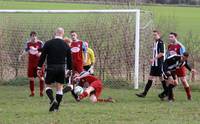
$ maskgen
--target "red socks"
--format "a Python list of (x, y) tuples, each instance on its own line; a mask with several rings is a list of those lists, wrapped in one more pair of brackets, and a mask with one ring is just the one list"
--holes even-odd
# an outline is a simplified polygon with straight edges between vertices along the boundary
[(191, 92), (190, 87), (185, 87), (185, 89), (187, 96), (188, 100), (191, 100)]
[(114, 102), (111, 98), (105, 99), (99, 99), (98, 97), (97, 102)]
[[(34, 96), (35, 95), (34, 90), (34, 81), (30, 80), (29, 83), (29, 87), (31, 92), (30, 96)], [(40, 92), (40, 96), (43, 96), (44, 85), (44, 81), (42, 80), (39, 81)]]
[(30, 79), (29, 86), (31, 92), (30, 96), (34, 96), (34, 81), (31, 81)]
[(84, 91), (83, 93), (79, 95), (80, 100), (88, 96), (88, 93)]

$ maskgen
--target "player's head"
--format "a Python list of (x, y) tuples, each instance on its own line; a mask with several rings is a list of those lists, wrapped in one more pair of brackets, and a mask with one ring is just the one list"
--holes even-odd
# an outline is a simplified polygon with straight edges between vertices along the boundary
[(153, 37), (155, 40), (160, 39), (160, 32), (158, 30), (154, 30), (153, 33)]
[(172, 32), (169, 34), (169, 40), (171, 43), (175, 43), (176, 40), (178, 35), (176, 34), (178, 33)]
[(75, 31), (71, 31), (70, 34), (71, 37), (73, 41), (77, 41), (78, 40), (78, 36), (76, 32)]
[(63, 37), (64, 35), (64, 29), (61, 27), (60, 27), (56, 29), (55, 34), (57, 36)]
[(32, 42), (36, 41), (37, 37), (37, 33), (35, 31), (31, 31), (33, 32), (30, 32), (30, 38)]
[(182, 56), (182, 61), (186, 61), (189, 57), (189, 53), (188, 52), (184, 52)]

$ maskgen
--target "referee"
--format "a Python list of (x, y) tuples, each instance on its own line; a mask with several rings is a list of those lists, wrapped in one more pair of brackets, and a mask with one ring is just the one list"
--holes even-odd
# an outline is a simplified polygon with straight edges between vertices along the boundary
[(162, 67), (164, 60), (164, 45), (163, 41), (162, 41), (160, 36), (160, 32), (156, 30), (154, 30), (153, 33), (154, 40), (153, 47), (153, 58), (150, 60), (151, 64), (150, 74), (149, 75), (147, 85), (146, 83), (145, 88), (143, 92), (141, 93), (136, 94), (136, 96), (141, 97), (145, 97), (147, 94), (152, 85), (153, 81), (156, 77), (159, 77), (163, 87), (165, 89), (167, 88), (165, 80), (162, 77)]
[[(69, 46), (65, 43), (63, 39), (64, 33), (64, 29), (62, 28), (57, 28), (55, 32), (55, 37), (44, 44), (38, 65), (38, 74), (42, 73), (41, 72), (41, 68), (46, 59), (47, 59), (47, 65), (45, 81), (46, 85), (46, 93), (48, 97), (50, 100), (50, 106), (49, 111), (51, 112), (55, 111), (54, 112), (58, 111), (61, 100), (62, 102), (63, 92), (63, 87), (65, 75), (65, 65), (67, 61), (67, 69), (70, 70), (72, 69), (71, 54), (71, 52)], [(53, 95), (52, 84), (55, 84), (56, 88), (56, 97), (55, 99)]]

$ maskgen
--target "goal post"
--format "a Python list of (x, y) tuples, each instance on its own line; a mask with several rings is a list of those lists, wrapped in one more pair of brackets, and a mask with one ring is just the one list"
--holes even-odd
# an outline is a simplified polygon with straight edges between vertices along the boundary
[(136, 15), (135, 20), (134, 31), (135, 31), (134, 34), (132, 34), (134, 38), (135, 46), (131, 46), (134, 47), (133, 51), (135, 54), (136, 55), (132, 56), (134, 61), (134, 71), (133, 69), (134, 74), (132, 82), (133, 85), (134, 83), (134, 88), (137, 89), (138, 89), (139, 85), (138, 81), (139, 75), (139, 58), (140, 40), (140, 10), (138, 9), (115, 9), (113, 10), (0, 10), (0, 13), (44, 13), (53, 14), (59, 13), (57, 14), (66, 13), (75, 13), (73, 14), (86, 13), (88, 14), (93, 13), (105, 13), (103, 14), (112, 13), (126, 13), (130, 14), (132, 13)]

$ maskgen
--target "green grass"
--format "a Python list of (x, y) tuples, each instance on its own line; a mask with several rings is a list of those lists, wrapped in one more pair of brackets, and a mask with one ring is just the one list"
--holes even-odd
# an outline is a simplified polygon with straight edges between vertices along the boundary
[(200, 101), (199, 96), (199, 91), (193, 92), (193, 101), (187, 101), (185, 97), (185, 93), (181, 90), (176, 90), (175, 94), (176, 96), (176, 100), (173, 104), (165, 101), (160, 101), (156, 95), (161, 91), (152, 89), (149, 94), (146, 98), (137, 98), (134, 94), (139, 91), (131, 90), (109, 89), (105, 88), (103, 92), (103, 97), (111, 96), (118, 101), (115, 103), (101, 103), (93, 104), (86, 100), (76, 103), (72, 98), (70, 94), (65, 94), (59, 113), (48, 113), (48, 100), (46, 96), (42, 98), (37, 95), (32, 98), (28, 97), (28, 86), (20, 86), (16, 87), (10, 86), (0, 86), (0, 119), (0, 124), (39, 124), (64, 124), (68, 123), (77, 124), (138, 124), (147, 124), (151, 123), (156, 124), (198, 124), (200, 120), (200, 110), (199, 105)]
[(51, 3), (45, 2), (24, 2), (8, 1), (0, 1), (0, 9), (55, 9), (57, 10), (62, 9), (60, 10), (65, 9), (69, 9), (69, 10), (73, 9), (71, 10), (78, 9), (82, 10), (85, 9), (100, 9), (105, 8), (103, 9), (110, 8), (110, 6), (103, 5), (99, 5), (93, 4), (92, 5), (88, 4), (80, 4), (64, 3), (55, 3), (49, 2)]
[(155, 18), (154, 18), (156, 23), (162, 23), (162, 20), (166, 19), (167, 20), (168, 18), (175, 19), (170, 21), (173, 23), (176, 23), (176, 30), (177, 32), (182, 34), (183, 35), (189, 32), (192, 32), (197, 35), (200, 31), (199, 26), (200, 28), (200, 17), (199, 12), (200, 14), (200, 8), (194, 7), (185, 7), (167, 6), (144, 6), (144, 9), (149, 10), (153, 12)]
[[(194, 7), (185, 7), (167, 6), (142, 6), (141, 8), (145, 10), (149, 10), (152, 11), (155, 18), (154, 19), (156, 23), (162, 23), (163, 20), (169, 20), (169, 17), (170, 18), (174, 20), (170, 20), (173, 24), (174, 22), (176, 26), (176, 31), (181, 34), (184, 35), (189, 32), (192, 32), (197, 35), (200, 31), (199, 26), (200, 28), (200, 18), (199, 14), (200, 12), (200, 8)], [(49, 2), (51, 3), (45, 2), (25, 2), (7, 1), (0, 1), (0, 9), (78, 9), (82, 10), (87, 9), (107, 9), (112, 8), (112, 7), (108, 5), (84, 4), (79, 4), (57, 3)]]

